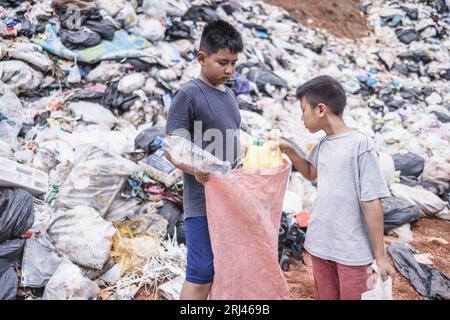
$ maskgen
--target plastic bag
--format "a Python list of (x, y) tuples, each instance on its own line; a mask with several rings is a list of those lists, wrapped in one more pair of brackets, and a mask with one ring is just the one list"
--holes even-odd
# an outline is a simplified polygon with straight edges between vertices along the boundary
[(164, 218), (168, 222), (167, 229), (167, 234), (173, 237), (174, 232), (177, 224), (180, 219), (181, 217), (182, 219), (182, 212), (177, 205), (170, 201), (163, 200), (163, 204), (164, 203), (163, 207), (159, 208), (158, 210), (158, 214)]
[(447, 203), (443, 201), (437, 196), (429, 191), (425, 190), (421, 188), (414, 187), (410, 187), (402, 184), (394, 183), (390, 187), (392, 194), (396, 197), (401, 198), (407, 200), (416, 205), (420, 210), (423, 215), (428, 216), (433, 216), (443, 210), (447, 205)]
[(102, 216), (105, 214), (121, 187), (126, 177), (138, 170), (138, 166), (129, 160), (120, 157), (93, 146), (88, 146), (78, 150), (82, 156), (80, 160), (75, 164), (65, 182), (61, 187), (58, 197), (55, 204), (58, 209), (64, 207), (71, 208), (80, 205), (87, 205), (99, 211)]
[(0, 81), (1, 81), (9, 85), (12, 90), (17, 89), (21, 91), (26, 91), (35, 89), (42, 83), (43, 77), (41, 73), (35, 70), (25, 63), (21, 61), (15, 60), (10, 60), (6, 61), (0, 61)]
[(67, 78), (67, 82), (72, 84), (76, 84), (81, 82), (81, 77), (80, 70), (75, 60), (75, 63), (70, 72)]
[(103, 220), (95, 209), (85, 206), (77, 206), (70, 210), (58, 210), (48, 230), (48, 234), (52, 242), (57, 250), (67, 255), (73, 261), (79, 264), (90, 268), (101, 269), (109, 258), (112, 241), (112, 238), (116, 231), (111, 223)]
[(410, 222), (414, 221), (419, 220), (421, 216), (419, 208), (414, 204), (407, 200), (401, 198), (391, 197), (386, 198), (382, 198), (381, 202), (384, 214), (384, 230), (385, 232), (389, 230), (403, 225)]
[(70, 260), (66, 259), (59, 266), (55, 273), (46, 285), (43, 297), (46, 300), (80, 300), (95, 299), (100, 291), (96, 283), (92, 281), (83, 275), (79, 267), (73, 264)]
[(9, 240), (11, 241), (1, 242), (0, 240), (0, 300), (11, 300), (16, 298), (17, 288), (17, 277), (12, 265), (20, 264), (22, 251), (25, 240), (21, 239)]
[(121, 274), (128, 271), (140, 273), (148, 259), (158, 254), (162, 238), (166, 235), (167, 225), (167, 221), (161, 216), (154, 214), (145, 214), (124, 222), (114, 223), (118, 231), (113, 239), (113, 249), (111, 254), (119, 265), (121, 270)]
[(422, 173), (424, 169), (425, 160), (420, 156), (410, 152), (404, 155), (397, 154), (392, 156), (395, 164), (395, 170), (400, 170), (402, 176), (410, 176), (419, 177)]
[(70, 103), (68, 107), (72, 110), (77, 117), (81, 117), (83, 121), (89, 122), (93, 122), (99, 124), (103, 124), (111, 128), (119, 121), (110, 110), (103, 107), (102, 105), (95, 103), (83, 101), (75, 102)]
[(387, 248), (387, 249), (393, 260), (396, 269), (405, 277), (409, 280), (417, 292), (427, 299), (437, 299), (450, 300), (450, 278), (446, 275), (440, 272), (434, 268), (424, 264), (418, 263), (414, 257), (414, 249), (409, 245), (399, 242), (395, 242)]
[(51, 141), (46, 141), (39, 144), (39, 148), (35, 155), (33, 159), (33, 167), (48, 173), (59, 163), (73, 163), (75, 157), (73, 149), (67, 142), (60, 140), (49, 140)]
[(289, 290), (278, 261), (278, 236), (281, 218), (282, 202), (291, 166), (287, 161), (281, 169), (246, 170), (242, 169), (234, 170), (225, 178), (211, 176), (205, 187), (206, 204), (208, 215), (208, 223), (214, 260), (214, 278), (210, 294), (210, 299), (230, 300), (257, 299), (289, 299)]
[(138, 135), (135, 139), (135, 149), (142, 149), (147, 152), (152, 153), (161, 147), (154, 141), (159, 137), (162, 138), (165, 134), (165, 127), (159, 126), (160, 127), (155, 126), (157, 127), (152, 127), (144, 130), (138, 134)]
[(1, 243), (7, 240), (19, 238), (33, 225), (34, 217), (34, 211), (33, 196), (26, 191), (18, 188), (0, 188), (0, 243)]
[(41, 47), (31, 43), (27, 43), (15, 42), (8, 50), (8, 56), (14, 59), (21, 60), (26, 62), (36, 67), (42, 71), (45, 72), (49, 71), (53, 64), (52, 60), (49, 59), (42, 51), (43, 51)]
[(22, 124), (7, 120), (2, 120), (4, 121), (0, 121), (0, 141), (1, 141), (7, 144), (14, 149), (17, 148), (18, 144), (18, 140), (17, 138), (19, 134), (22, 127)]
[(43, 245), (38, 239), (32, 238), (26, 240), (24, 251), (21, 272), (21, 285), (23, 286), (41, 288), (39, 287), (44, 287), (47, 282), (53, 275), (62, 261), (64, 259), (56, 253), (53, 248)]
[(377, 280), (376, 287), (373, 289), (363, 293), (361, 296), (361, 300), (393, 300), (392, 293), (392, 279), (393, 278), (389, 277), (384, 281), (382, 281), (381, 276), (377, 275)]
[(117, 86), (118, 91), (122, 93), (123, 94), (130, 94), (134, 91), (140, 88), (144, 85), (145, 81), (146, 80), (144, 75), (140, 73), (134, 73), (124, 76), (118, 83), (118, 88)]

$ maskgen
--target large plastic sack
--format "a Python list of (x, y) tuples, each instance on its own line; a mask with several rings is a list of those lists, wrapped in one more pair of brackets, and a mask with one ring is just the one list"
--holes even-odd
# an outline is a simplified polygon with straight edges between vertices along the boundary
[(26, 191), (18, 188), (0, 188), (0, 243), (8, 240), (20, 238), (33, 224), (34, 216), (33, 196)]
[(75, 165), (63, 185), (62, 185), (55, 204), (59, 208), (72, 208), (79, 205), (85, 205), (90, 206), (99, 211), (102, 216), (106, 213), (108, 209), (122, 185), (126, 177), (134, 172), (138, 167), (131, 161), (112, 154), (102, 149), (92, 146), (85, 146), (85, 149), (80, 149), (81, 158)]
[(32, 166), (47, 173), (57, 165), (60, 163), (74, 163), (74, 152), (72, 146), (68, 143), (64, 141), (60, 140), (49, 140), (51, 141), (46, 141), (39, 144), (39, 148), (34, 157)]
[(31, 67), (22, 61), (14, 60), (10, 60), (6, 61), (0, 61), (0, 81), (1, 81), (9, 85), (11, 89), (16, 89), (20, 91), (24, 91), (36, 89), (41, 83), (43, 79), (42, 74)]
[(140, 88), (144, 85), (145, 81), (146, 80), (144, 75), (140, 73), (135, 73), (124, 76), (118, 83), (118, 88), (117, 86), (118, 91), (124, 94), (130, 94), (134, 91)]
[(445, 182), (449, 182), (450, 180), (450, 163), (445, 161), (445, 159), (440, 159), (440, 161), (433, 159), (434, 160), (427, 161), (425, 165), (422, 177), (422, 179), (427, 180)]
[(80, 300), (95, 299), (100, 291), (96, 283), (92, 281), (83, 275), (79, 267), (73, 264), (70, 260), (66, 259), (59, 266), (55, 273), (46, 285), (43, 297), (46, 300)]
[(395, 164), (395, 170), (400, 170), (402, 176), (412, 176), (417, 177), (421, 175), (424, 169), (424, 165), (425, 161), (423, 158), (416, 154), (410, 152), (404, 155), (397, 154), (392, 156)]
[(388, 251), (391, 256), (395, 266), (400, 273), (409, 280), (417, 292), (427, 299), (437, 299), (450, 300), (450, 279), (447, 275), (440, 272), (434, 268), (422, 263), (418, 263), (415, 258), (413, 248), (406, 244), (398, 242), (395, 242), (387, 248)]
[(421, 216), (418, 207), (409, 201), (399, 198), (393, 197), (389, 197), (381, 200), (384, 214), (384, 230), (385, 232), (389, 230), (400, 226), (413, 221), (419, 220)]
[(415, 187), (410, 187), (402, 184), (394, 183), (390, 187), (392, 194), (396, 197), (401, 198), (407, 200), (416, 205), (424, 216), (433, 216), (443, 210), (447, 205), (447, 203), (443, 201), (437, 196), (431, 192), (421, 188)]
[(20, 264), (21, 256), (24, 243), (25, 239), (16, 239), (0, 243), (0, 300), (11, 300), (16, 298), (17, 288), (17, 277), (12, 265)]
[(143, 15), (138, 15), (138, 21), (139, 23), (138, 28), (140, 35), (149, 40), (155, 42), (163, 38), (166, 30), (161, 20), (156, 18)]
[(17, 42), (12, 44), (8, 51), (8, 56), (14, 59), (21, 60), (30, 64), (36, 67), (44, 72), (48, 72), (53, 65), (52, 59), (51, 61), (43, 52), (41, 47), (31, 43), (23, 43)]
[(112, 224), (102, 219), (97, 211), (91, 207), (83, 206), (78, 206), (68, 211), (62, 210), (57, 211), (53, 221), (48, 230), (48, 234), (55, 248), (66, 255), (73, 261), (83, 266), (100, 270), (109, 258), (112, 242), (112, 238), (116, 231)]
[(223, 179), (212, 175), (205, 186), (205, 191), (209, 230), (214, 258), (214, 278), (209, 298), (214, 300), (281, 299), (289, 299), (289, 289), (278, 262), (278, 236), (282, 211), (282, 203), (291, 167), (290, 163), (286, 162), (284, 166), (280, 169), (248, 170), (235, 170)]
[(103, 107), (102, 105), (95, 103), (83, 101), (73, 102), (69, 104), (69, 108), (77, 117), (81, 117), (83, 121), (89, 122), (93, 122), (99, 124), (103, 124), (111, 128), (114, 124), (118, 122), (118, 120), (111, 111)]
[(39, 288), (44, 286), (53, 275), (62, 261), (64, 259), (56, 253), (51, 246), (45, 245), (38, 239), (32, 238), (26, 240), (24, 251), (21, 272), (21, 284), (22, 286)]
[(24, 109), (20, 100), (14, 93), (9, 90), (5, 90), (5, 92), (0, 92), (0, 113), (9, 120), (13, 120), (17, 122), (22, 122), (26, 116)]

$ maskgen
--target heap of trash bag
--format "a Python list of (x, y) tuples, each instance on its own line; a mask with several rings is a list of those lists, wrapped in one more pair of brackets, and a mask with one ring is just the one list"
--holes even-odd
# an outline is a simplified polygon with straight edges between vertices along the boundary
[[(0, 299), (132, 299), (144, 284), (157, 289), (169, 299), (177, 297), (184, 273), (186, 258), (182, 204), (183, 185), (181, 172), (168, 162), (157, 140), (164, 135), (165, 122), (172, 97), (179, 87), (199, 75), (200, 68), (195, 56), (203, 26), (210, 21), (222, 19), (232, 23), (242, 34), (245, 48), (238, 61), (236, 73), (228, 83), (237, 96), (242, 118), (242, 141), (272, 131), (294, 142), (302, 153), (309, 152), (325, 133), (310, 134), (303, 126), (295, 89), (314, 75), (327, 74), (342, 82), (348, 94), (348, 104), (344, 117), (349, 126), (373, 136), (380, 154), (380, 164), (393, 196), (383, 200), (386, 232), (395, 232), (404, 243), (413, 240), (408, 224), (425, 216), (449, 220), (450, 183), (450, 1), (412, 0), (405, 1), (363, 0), (359, 5), (371, 31), (368, 37), (356, 40), (337, 38), (322, 30), (300, 24), (284, 10), (259, 1), (181, 0), (52, 0), (30, 1), (0, 0)], [(316, 193), (315, 183), (304, 180), (298, 172), (292, 172), (284, 201), (279, 253), (285, 271), (289, 268), (289, 253), (301, 260), (301, 243)], [(290, 226), (299, 214), (303, 216), (300, 228)]]

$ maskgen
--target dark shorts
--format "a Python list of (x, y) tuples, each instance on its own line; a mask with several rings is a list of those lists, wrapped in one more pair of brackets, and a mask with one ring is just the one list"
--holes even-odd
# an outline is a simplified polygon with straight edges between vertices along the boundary
[(185, 225), (186, 245), (188, 250), (187, 257), (186, 281), (197, 284), (205, 284), (211, 282), (214, 274), (213, 263), (213, 255), (210, 240), (207, 220), (206, 216), (198, 216), (196, 217), (190, 217), (185, 219)]

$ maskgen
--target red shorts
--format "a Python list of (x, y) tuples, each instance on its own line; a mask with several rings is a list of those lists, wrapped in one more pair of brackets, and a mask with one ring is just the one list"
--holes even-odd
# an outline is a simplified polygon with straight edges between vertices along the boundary
[(370, 272), (369, 265), (357, 266), (348, 266), (332, 261), (322, 259), (311, 255), (315, 286), (315, 291), (316, 299), (321, 300), (361, 300), (361, 294), (364, 292), (369, 290)]

